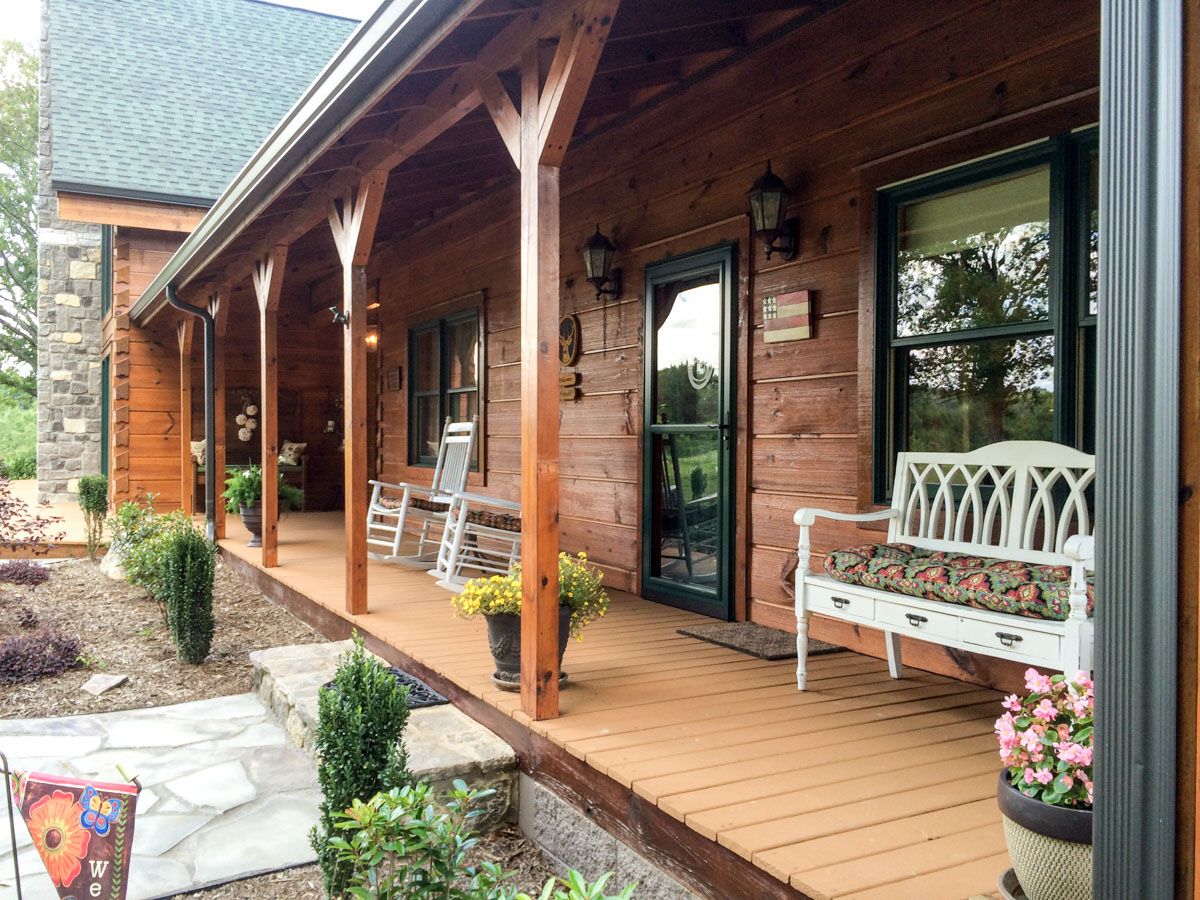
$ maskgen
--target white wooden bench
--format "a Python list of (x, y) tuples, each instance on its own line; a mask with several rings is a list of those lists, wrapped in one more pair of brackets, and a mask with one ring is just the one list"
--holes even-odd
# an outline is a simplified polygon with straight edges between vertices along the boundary
[[(799, 558), (796, 572), (797, 678), (799, 690), (806, 687), (809, 617), (813, 613), (885, 631), (889, 670), (894, 679), (902, 676), (900, 638), (903, 634), (946, 646), (1066, 672), (1092, 668), (1093, 624), (1087, 613), (1087, 573), (1094, 570), (1088, 491), (1095, 479), (1095, 457), (1055, 443), (1014, 441), (993, 444), (968, 453), (909, 452), (897, 454), (892, 508), (874, 513), (850, 514), (807, 508), (798, 509), (793, 520), (799, 527)], [(1038, 565), (1070, 566), (1069, 611), (1064, 621), (1003, 612), (849, 583), (810, 569), (810, 529), (818, 518), (847, 522), (889, 521), (887, 543)], [(878, 540), (865, 534), (862, 544)]]

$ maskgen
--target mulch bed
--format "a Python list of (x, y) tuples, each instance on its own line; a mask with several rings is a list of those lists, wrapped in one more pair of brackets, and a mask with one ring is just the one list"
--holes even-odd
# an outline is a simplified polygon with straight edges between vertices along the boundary
[[(555, 874), (540, 850), (520, 833), (516, 825), (507, 825), (483, 837), (469, 857), (474, 866), (486, 861), (495, 862), (514, 874), (514, 885), (532, 896), (538, 896), (544, 883)], [(184, 895), (177, 895), (176, 900), (244, 900), (251, 897), (255, 900), (325, 900), (318, 866), (310, 865), (259, 876)]]
[[(251, 650), (283, 645), (324, 641), (323, 637), (218, 563), (214, 589), (215, 634), (209, 658), (199, 667), (179, 662), (159, 605), (145, 590), (108, 578), (88, 559), (49, 563), (50, 579), (35, 588), (0, 583), (0, 640), (21, 630), (17, 614), (23, 608), (31, 608), (41, 623), (55, 622), (64, 633), (80, 638), (85, 666), (26, 684), (0, 686), (0, 718), (45, 717), (84, 714), (172, 704), (244, 692), (252, 687), (252, 668), (247, 657)], [(80, 688), (96, 672), (128, 675), (127, 682), (95, 698)]]

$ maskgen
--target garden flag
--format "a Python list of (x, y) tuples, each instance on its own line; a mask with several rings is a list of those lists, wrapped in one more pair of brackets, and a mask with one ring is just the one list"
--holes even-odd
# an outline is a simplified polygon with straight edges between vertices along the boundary
[(62, 900), (86, 900), (91, 897), (106, 900), (125, 900), (133, 840), (137, 785), (105, 783), (37, 773), (13, 772), (10, 777), (15, 804), (27, 825), (34, 844)]

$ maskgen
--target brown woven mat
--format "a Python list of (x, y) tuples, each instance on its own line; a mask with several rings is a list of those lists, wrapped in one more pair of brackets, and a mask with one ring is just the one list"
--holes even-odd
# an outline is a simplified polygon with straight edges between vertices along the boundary
[[(715, 623), (677, 629), (679, 634), (738, 651), (763, 660), (780, 660), (796, 658), (795, 637), (793, 633), (748, 622)], [(842, 651), (843, 647), (816, 640), (810, 639), (808, 654), (812, 656)]]

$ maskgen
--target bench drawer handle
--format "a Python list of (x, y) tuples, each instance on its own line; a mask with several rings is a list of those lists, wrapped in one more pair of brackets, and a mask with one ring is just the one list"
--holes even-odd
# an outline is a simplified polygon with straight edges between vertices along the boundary
[(911, 626), (918, 629), (920, 626), (928, 621), (927, 617), (911, 613), (906, 613), (905, 616)]
[(831, 598), (833, 604), (837, 609), (842, 609), (849, 605), (851, 601), (845, 598), (835, 596)]
[(1005, 632), (998, 631), (996, 634), (1002, 645), (1006, 647), (1013, 647), (1018, 642), (1022, 641), (1023, 637), (1021, 635)]

